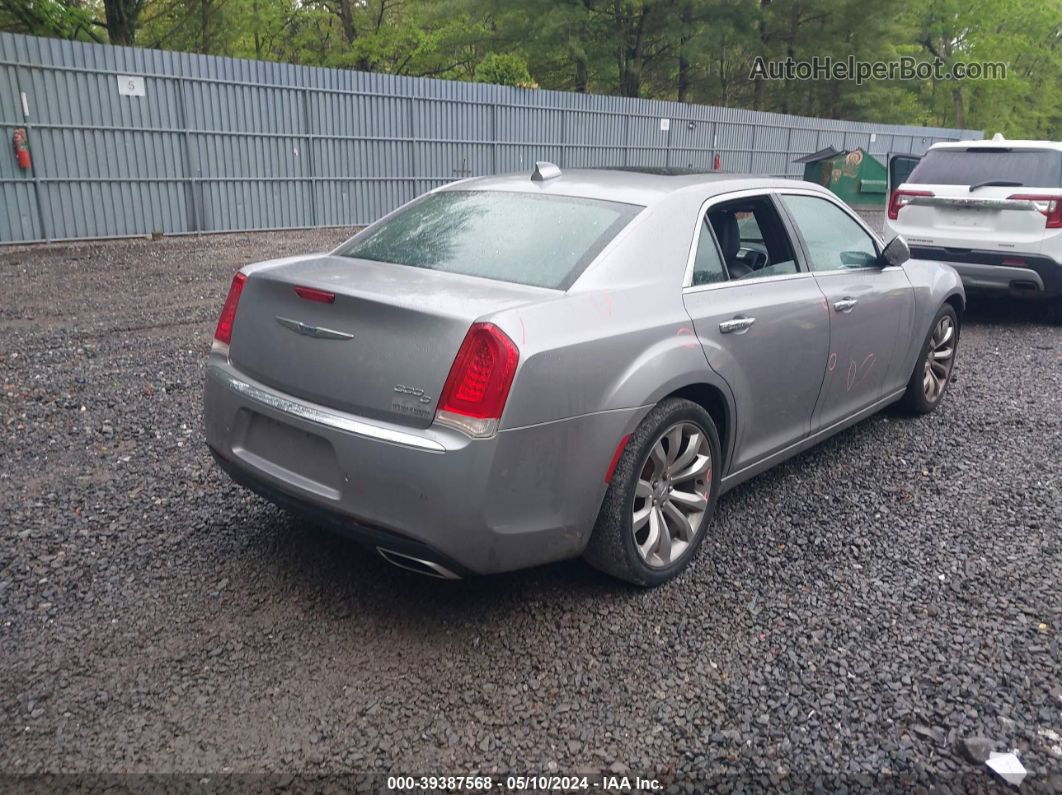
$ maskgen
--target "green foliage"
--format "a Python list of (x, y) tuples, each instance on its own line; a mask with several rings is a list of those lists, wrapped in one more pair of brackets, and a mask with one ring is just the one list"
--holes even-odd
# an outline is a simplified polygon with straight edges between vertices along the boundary
[(474, 77), (477, 82), (489, 83), (510, 86), (531, 87), (532, 81), (526, 61), (520, 56), (510, 53), (488, 53), (479, 63), (476, 67)]
[[(50, 36), (130, 42), (143, 46), (400, 74), (676, 100), (836, 118), (986, 129), (1013, 137), (1062, 138), (1062, 0), (717, 0), (0, 0), (0, 29)], [(1006, 80), (879, 80), (857, 85), (855, 81), (819, 80), (756, 81), (748, 79), (754, 59), (847, 58), (850, 54), (862, 61), (892, 61), (904, 55), (926, 62), (938, 59), (947, 67), (963, 62), (990, 61), (1006, 63)]]
[(50, 37), (96, 41), (106, 41), (106, 35), (100, 32), (95, 15), (102, 12), (90, 3), (70, 2), (62, 0), (0, 0), (0, 30)]

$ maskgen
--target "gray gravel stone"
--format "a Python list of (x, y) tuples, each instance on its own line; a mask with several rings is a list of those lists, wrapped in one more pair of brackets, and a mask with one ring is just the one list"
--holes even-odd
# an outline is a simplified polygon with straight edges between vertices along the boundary
[(1000, 749), (998, 744), (987, 738), (979, 736), (973, 736), (959, 739), (959, 749), (964, 758), (968, 761), (974, 764), (982, 764), (988, 760), (992, 751)]

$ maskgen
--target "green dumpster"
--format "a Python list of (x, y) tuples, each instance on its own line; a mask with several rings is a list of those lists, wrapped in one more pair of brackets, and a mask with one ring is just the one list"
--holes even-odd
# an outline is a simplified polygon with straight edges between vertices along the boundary
[(794, 160), (804, 166), (804, 180), (825, 186), (853, 208), (869, 210), (884, 210), (887, 198), (886, 193), (887, 178), (885, 166), (862, 148), (849, 151), (840, 151), (830, 147)]

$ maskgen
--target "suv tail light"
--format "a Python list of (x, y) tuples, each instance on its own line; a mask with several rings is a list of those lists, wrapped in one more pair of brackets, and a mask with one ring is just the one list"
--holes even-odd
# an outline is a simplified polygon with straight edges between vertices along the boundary
[(224, 304), (219, 317), (214, 336), (215, 340), (225, 346), (230, 344), (238, 304), (242, 290), (247, 278), (243, 273), (237, 273), (234, 277), (231, 284)]
[(888, 218), (895, 221), (898, 217), (899, 210), (908, 205), (914, 197), (932, 197), (934, 194), (928, 191), (922, 191), (898, 190), (893, 190), (888, 207)]
[(1034, 204), (1039, 212), (1046, 217), (1046, 228), (1062, 228), (1062, 196), (1042, 195), (1019, 194), (1007, 197), (1011, 200), (1021, 200), (1028, 201)]
[(489, 437), (495, 433), (510, 390), (519, 360), (519, 351), (513, 342), (495, 325), (488, 323), (475, 323), (471, 327), (462, 344), (451, 368), (441, 394), (436, 419), (439, 423), (459, 430), (474, 438)]

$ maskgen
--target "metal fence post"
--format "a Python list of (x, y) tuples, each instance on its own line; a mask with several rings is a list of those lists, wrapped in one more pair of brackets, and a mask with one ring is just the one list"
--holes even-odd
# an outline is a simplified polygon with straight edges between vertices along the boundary
[(568, 142), (567, 127), (568, 111), (564, 109), (561, 113), (560, 148), (560, 161), (557, 165), (563, 168), (567, 167), (567, 160), (566, 158)]
[(499, 144), (498, 137), (498, 105), (495, 98), (491, 104), (491, 138), (492, 146), (491, 150), (492, 158), (492, 174), (499, 174), (498, 153), (498, 148)]
[(676, 120), (668, 116), (668, 126), (665, 141), (665, 168), (670, 168), (671, 162), (671, 148), (672, 122)]
[(630, 167), (630, 122), (631, 118), (629, 114), (624, 114), (624, 167)]
[(715, 158), (718, 154), (717, 145), (717, 121), (713, 120), (709, 122), (709, 134), (711, 162), (711, 170), (715, 170)]
[(181, 77), (176, 77), (180, 95), (179, 116), (182, 142), (182, 182), (186, 183), (186, 208), (190, 216), (186, 221), (187, 231), (198, 233), (202, 231), (199, 209), (197, 205), (197, 182), (192, 160), (185, 80)]
[(303, 130), (308, 152), (308, 169), (311, 197), (311, 223), (314, 228), (320, 226), (317, 207), (317, 184), (315, 158), (315, 138), (313, 134), (309, 109), (309, 102), (308, 89), (304, 86), (300, 91), (303, 109)]
[[(408, 97), (409, 117), (409, 128), (410, 162), (411, 174), (413, 178), (413, 190), (414, 196), (419, 195), (420, 191), (419, 186), (420, 179), (417, 152), (416, 118), (415, 107), (417, 101), (416, 97)], [(366, 219), (366, 223), (371, 223), (373, 219)]]

